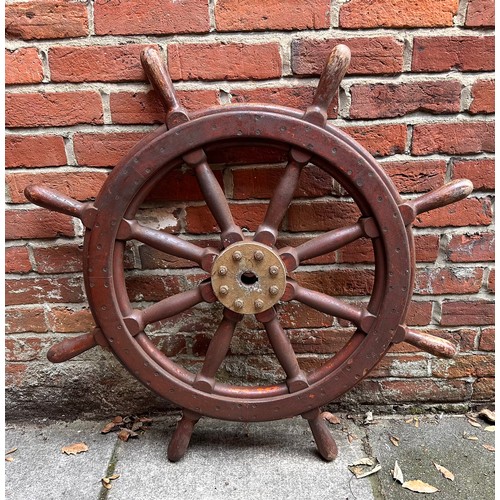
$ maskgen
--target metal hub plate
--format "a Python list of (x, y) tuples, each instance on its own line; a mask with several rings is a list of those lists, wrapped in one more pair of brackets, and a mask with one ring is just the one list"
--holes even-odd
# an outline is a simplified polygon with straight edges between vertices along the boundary
[(265, 245), (255, 242), (245, 241), (233, 244), (226, 248), (215, 261), (212, 270), (212, 285), (214, 292), (221, 303), (229, 309), (242, 314), (255, 314), (267, 310), (277, 303), (284, 294), (286, 282), (286, 270), (284, 264), (275, 251)]

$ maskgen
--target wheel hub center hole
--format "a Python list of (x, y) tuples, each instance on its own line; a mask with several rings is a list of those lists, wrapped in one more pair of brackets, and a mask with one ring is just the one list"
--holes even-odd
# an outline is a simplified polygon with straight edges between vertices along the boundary
[(247, 286), (250, 286), (255, 284), (258, 280), (258, 276), (254, 273), (250, 271), (246, 271), (241, 275), (240, 279), (243, 284)]

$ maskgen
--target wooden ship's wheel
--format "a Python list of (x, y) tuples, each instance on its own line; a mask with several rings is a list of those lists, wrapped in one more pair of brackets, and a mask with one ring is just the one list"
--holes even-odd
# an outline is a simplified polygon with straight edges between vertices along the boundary
[[(301, 415), (308, 420), (321, 456), (328, 461), (337, 456), (337, 448), (318, 409), (348, 391), (369, 373), (394, 343), (407, 342), (437, 356), (453, 357), (456, 349), (450, 341), (409, 330), (404, 321), (412, 294), (415, 265), (412, 223), (418, 214), (464, 199), (473, 190), (469, 180), (458, 180), (410, 201), (404, 201), (385, 172), (365, 149), (341, 130), (327, 123), (327, 109), (350, 63), (350, 50), (344, 45), (335, 46), (321, 76), (312, 104), (303, 112), (284, 107), (247, 104), (214, 108), (189, 116), (176, 97), (168, 71), (156, 49), (148, 48), (142, 53), (142, 63), (166, 110), (165, 124), (139, 142), (112, 171), (94, 202), (80, 202), (40, 186), (28, 186), (24, 193), (34, 204), (79, 218), (86, 228), (84, 246), (84, 280), (89, 303), (97, 326), (93, 332), (57, 343), (47, 354), (53, 363), (67, 360), (96, 345), (106, 346), (143, 385), (182, 408), (184, 413), (169, 443), (168, 458), (174, 462), (185, 454), (194, 426), (201, 416), (238, 421), (267, 421)], [(263, 221), (254, 233), (244, 233), (234, 220), (223, 191), (207, 161), (206, 152), (234, 146), (270, 146), (288, 152), (288, 162), (269, 203)], [(159, 181), (181, 164), (193, 169), (207, 205), (220, 229), (220, 245), (204, 248), (178, 236), (147, 227), (135, 218), (139, 207)], [(354, 200), (362, 216), (355, 224), (325, 232), (295, 247), (276, 247), (278, 230), (296, 190), (301, 170), (311, 163), (330, 175)], [(360, 238), (370, 238), (375, 259), (375, 279), (371, 295), (365, 306), (355, 306), (338, 298), (302, 286), (289, 276), (304, 261), (336, 250)], [(194, 262), (211, 276), (190, 289), (168, 297), (142, 309), (132, 307), (125, 284), (124, 258), (125, 244), (133, 239), (167, 254)], [(277, 304), (293, 300), (355, 325), (355, 332), (340, 350), (317, 369), (307, 372), (301, 369), (289, 338), (281, 325)], [(223, 304), (223, 317), (211, 340), (201, 369), (196, 374), (175, 362), (158, 349), (147, 334), (147, 326), (187, 310), (202, 302)], [(264, 327), (271, 346), (287, 377), (271, 385), (237, 385), (218, 380), (216, 375), (228, 351), (237, 323), (246, 315), (253, 315)]]

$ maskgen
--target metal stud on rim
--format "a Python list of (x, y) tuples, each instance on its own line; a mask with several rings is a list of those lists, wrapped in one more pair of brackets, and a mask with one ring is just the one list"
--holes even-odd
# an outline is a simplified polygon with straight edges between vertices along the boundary
[[(403, 322), (411, 298), (415, 263), (411, 224), (418, 214), (460, 200), (472, 192), (471, 182), (461, 179), (411, 201), (403, 202), (389, 178), (368, 152), (347, 135), (327, 123), (327, 109), (349, 65), (350, 51), (345, 45), (335, 47), (322, 73), (312, 105), (304, 113), (279, 106), (249, 105), (212, 109), (189, 116), (177, 99), (167, 69), (156, 50), (148, 47), (141, 56), (145, 71), (161, 97), (166, 110), (166, 125), (141, 141), (111, 173), (94, 203), (81, 203), (37, 185), (26, 188), (26, 197), (39, 205), (80, 218), (85, 226), (84, 271), (86, 290), (97, 326), (95, 332), (54, 345), (49, 352), (49, 360), (56, 362), (67, 360), (97, 344), (108, 346), (134, 376), (158, 394), (186, 409), (169, 446), (169, 460), (178, 460), (186, 450), (194, 425), (202, 415), (231, 420), (264, 421), (301, 415), (308, 420), (321, 455), (329, 461), (337, 455), (336, 446), (319, 414), (319, 407), (346, 392), (366, 376), (394, 342), (406, 341), (435, 355), (452, 356), (456, 348), (446, 340), (408, 330)], [(235, 144), (269, 145), (289, 151), (289, 160), (269, 204), (264, 220), (251, 239), (245, 236), (233, 219), (227, 200), (208, 163), (205, 151)], [(206, 202), (221, 231), (221, 248), (202, 248), (178, 237), (148, 228), (137, 221), (136, 212), (157, 181), (183, 162), (193, 169)], [(295, 247), (276, 248), (278, 228), (293, 197), (302, 168), (310, 162), (331, 175), (352, 196), (362, 215), (356, 224), (326, 232)], [(366, 306), (355, 306), (337, 298), (301, 286), (288, 276), (301, 262), (334, 251), (362, 237), (371, 238), (375, 259), (375, 280), (370, 300)], [(166, 298), (142, 310), (134, 309), (128, 300), (123, 263), (125, 242), (134, 239), (168, 254), (190, 260), (210, 274), (211, 278), (184, 292)], [(351, 322), (357, 330), (343, 348), (320, 368), (307, 374), (302, 370), (274, 307), (279, 301), (298, 301), (319, 311)], [(223, 318), (210, 343), (201, 371), (194, 375), (159, 351), (144, 332), (147, 325), (173, 316), (202, 302), (218, 302), (224, 304)], [(254, 314), (264, 327), (277, 358), (287, 377), (283, 383), (254, 387), (224, 384), (216, 381), (216, 372), (226, 356), (236, 326), (244, 314)]]

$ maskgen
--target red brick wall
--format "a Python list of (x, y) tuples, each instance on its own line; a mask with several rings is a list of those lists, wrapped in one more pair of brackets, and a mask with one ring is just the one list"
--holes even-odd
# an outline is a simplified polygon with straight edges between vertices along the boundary
[[(51, 365), (44, 357), (49, 346), (59, 339), (89, 331), (93, 324), (82, 283), (82, 227), (79, 221), (32, 206), (23, 196), (23, 187), (32, 182), (44, 184), (83, 201), (94, 197), (117, 161), (163, 118), (161, 106), (145, 80), (138, 56), (145, 45), (157, 45), (164, 53), (181, 100), (189, 111), (222, 104), (260, 101), (305, 108), (311, 99), (317, 76), (331, 47), (342, 41), (352, 50), (352, 65), (330, 112), (332, 122), (348, 132), (376, 157), (406, 198), (430, 190), (451, 179), (468, 177), (476, 187), (470, 199), (419, 218), (415, 229), (418, 259), (415, 292), (407, 323), (416, 329), (455, 340), (461, 348), (455, 360), (439, 360), (405, 344), (396, 345), (364, 382), (341, 399), (345, 405), (402, 406), (415, 403), (449, 408), (493, 400), (493, 295), (494, 291), (492, 203), (493, 193), (493, 0), (423, 0), (337, 1), (165, 0), (7, 1), (6, 9), (6, 169), (7, 196), (6, 227), (6, 368), (7, 408), (12, 416), (82, 413), (102, 414), (124, 409), (159, 408), (163, 404), (135, 382), (108, 353), (96, 349), (63, 365)], [(261, 221), (269, 188), (277, 179), (272, 164), (283, 160), (275, 151), (253, 151), (237, 166), (232, 151), (217, 153), (217, 176), (226, 189), (236, 220), (251, 229)], [(301, 234), (325, 229), (324, 213), (336, 224), (347, 224), (357, 213), (325, 175), (310, 168), (286, 220), (284, 241), (301, 241)], [(301, 275), (306, 284), (357, 300), (370, 290), (373, 276), (369, 246), (361, 241), (303, 267)], [(131, 245), (126, 259), (130, 296), (136, 300), (157, 300), (201, 276), (178, 259), (169, 259), (146, 247)], [(304, 368), (314, 367), (346, 337), (346, 325), (309, 309), (288, 303), (281, 314)], [(170, 200), (163, 211), (149, 213), (165, 229), (189, 239), (211, 240), (212, 225), (190, 175), (173, 174), (165, 188)], [(198, 367), (219, 318), (205, 308), (167, 323), (156, 337), (163, 351)], [(248, 319), (235, 338), (226, 371), (252, 382), (263, 382), (277, 372), (276, 362), (261, 331)], [(173, 277), (164, 268), (175, 267)]]

